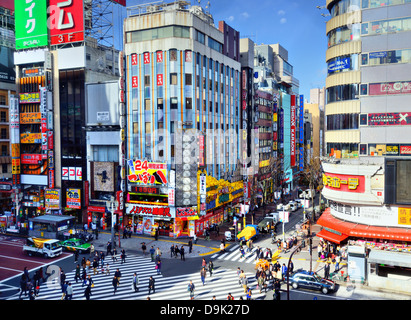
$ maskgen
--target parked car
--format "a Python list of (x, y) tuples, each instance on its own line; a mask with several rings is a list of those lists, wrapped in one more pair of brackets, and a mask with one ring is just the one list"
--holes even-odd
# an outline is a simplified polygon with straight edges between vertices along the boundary
[(61, 248), (62, 246), (64, 250), (73, 252), (77, 251), (81, 254), (82, 253), (89, 252), (90, 250), (91, 244), (84, 241), (84, 240), (76, 238), (71, 238), (67, 240), (65, 240), (60, 242)]
[(294, 289), (300, 288), (309, 289), (319, 290), (326, 295), (329, 291), (333, 291), (336, 289), (335, 282), (331, 280), (325, 279), (318, 275), (317, 273), (305, 271), (298, 271), (294, 273), (289, 277), (289, 282)]
[(292, 201), (291, 200), (288, 204), (290, 207), (289, 211), (292, 211), (293, 212), (297, 210), (298, 208), (298, 204), (296, 202)]
[(275, 230), (275, 225), (276, 225), (278, 220), (277, 220), (273, 217), (265, 217), (258, 223), (257, 227), (259, 232), (262, 233), (270, 233), (271, 230)]

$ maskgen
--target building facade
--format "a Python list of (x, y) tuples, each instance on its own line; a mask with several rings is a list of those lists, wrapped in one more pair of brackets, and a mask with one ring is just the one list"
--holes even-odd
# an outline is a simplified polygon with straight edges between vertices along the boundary
[[(325, 135), (326, 155), (323, 159), (323, 195), (329, 202), (330, 206), (318, 221), (324, 228), (319, 235), (331, 241), (339, 243), (349, 240), (365, 245), (369, 248), (399, 251), (411, 251), (411, 197), (410, 178), (411, 162), (410, 157), (411, 131), (409, 114), (411, 62), (409, 53), (411, 40), (411, 5), (409, 1), (327, 0), (327, 7), (332, 17), (327, 23), (328, 48), (326, 55), (328, 74), (326, 81), (326, 130)], [(404, 257), (400, 256), (398, 265), (403, 266)]]
[(128, 179), (126, 209), (127, 220), (141, 226), (155, 226), (166, 235), (176, 236), (198, 234), (212, 221), (221, 222), (212, 218), (214, 208), (210, 203), (205, 210), (207, 192), (197, 185), (198, 169), (209, 179), (236, 181), (241, 180), (240, 163), (240, 145), (239, 134), (241, 129), (240, 92), (241, 69), (239, 54), (239, 33), (224, 23), (219, 23), (219, 28), (215, 28), (212, 16), (198, 6), (191, 6), (185, 1), (177, 1), (172, 3), (159, 5), (149, 4), (128, 8), (128, 16), (124, 23), (124, 30), (127, 83), (127, 143)]

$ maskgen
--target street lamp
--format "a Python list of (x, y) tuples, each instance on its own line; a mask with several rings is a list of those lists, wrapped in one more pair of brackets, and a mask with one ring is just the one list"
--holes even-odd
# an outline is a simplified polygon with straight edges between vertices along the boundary
[[(115, 247), (114, 236), (114, 220), (115, 222), (114, 215), (114, 208), (117, 208), (118, 206), (118, 201), (112, 196), (111, 195), (111, 200), (106, 202), (106, 206), (107, 208), (109, 203), (110, 204), (111, 220), (111, 242), (113, 246), (114, 247)], [(120, 232), (119, 235), (119, 247), (121, 247), (120, 240)]]

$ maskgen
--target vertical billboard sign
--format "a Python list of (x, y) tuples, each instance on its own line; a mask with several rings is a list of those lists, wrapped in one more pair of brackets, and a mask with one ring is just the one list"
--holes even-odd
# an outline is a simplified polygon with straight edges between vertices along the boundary
[(47, 11), (46, 0), (27, 0), (23, 1), (16, 1), (15, 10), (15, 28), (16, 50), (34, 48), (48, 45), (47, 15)]
[(83, 0), (49, 0), (50, 4), (48, 9), (49, 17), (47, 23), (48, 27), (50, 30), (50, 40), (52, 45), (57, 45), (67, 43), (79, 42), (84, 41), (84, 27)]
[(300, 151), (299, 166), (299, 170), (302, 171), (304, 170), (304, 96), (300, 94), (299, 119), (299, 135)]
[(291, 167), (294, 167), (296, 163), (296, 108), (295, 104), (296, 100), (296, 96), (292, 94), (291, 99), (291, 109), (290, 138), (290, 153)]

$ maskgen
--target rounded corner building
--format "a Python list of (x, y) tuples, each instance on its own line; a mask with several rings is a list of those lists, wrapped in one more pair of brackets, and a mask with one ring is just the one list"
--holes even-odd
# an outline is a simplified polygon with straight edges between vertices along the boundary
[[(323, 227), (318, 236), (334, 243), (348, 244), (348, 258), (350, 258), (350, 248), (357, 253), (351, 255), (351, 274), (368, 282), (368, 284), (389, 288), (398, 279), (411, 276), (411, 0), (327, 0), (326, 5), (331, 17), (326, 26), (328, 45), (326, 56), (328, 71), (326, 82), (326, 109), (325, 156), (322, 160), (323, 170), (323, 196), (328, 200), (329, 206), (317, 222)], [(386, 274), (396, 274), (392, 278)]]

